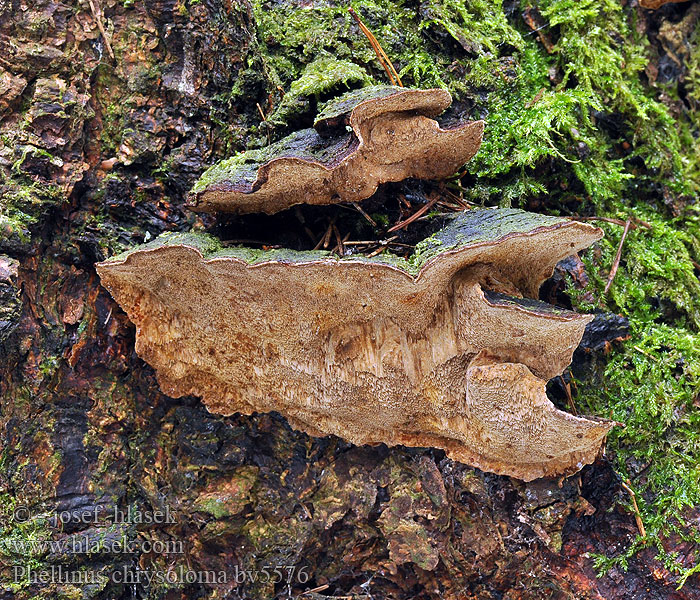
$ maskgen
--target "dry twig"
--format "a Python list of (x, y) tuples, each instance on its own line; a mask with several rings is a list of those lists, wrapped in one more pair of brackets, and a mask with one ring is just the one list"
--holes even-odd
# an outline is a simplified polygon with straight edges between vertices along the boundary
[(628, 219), (625, 224), (625, 225), (618, 249), (610, 271), (609, 277), (604, 290), (604, 294), (607, 294), (618, 269), (621, 257), (622, 250), (624, 242), (629, 231), (631, 225), (631, 221), (632, 220)]
[[(584, 221), (590, 220), (607, 222), (621, 226), (625, 226), (627, 222), (620, 219), (616, 219), (607, 217), (592, 216), (588, 217), (578, 216), (571, 216), (571, 220)], [(652, 229), (651, 225), (645, 221), (631, 216), (627, 221), (633, 221), (631, 228), (636, 229), (638, 225), (648, 229)]]
[(304, 592), (304, 595), (320, 592), (325, 590), (329, 588), (329, 584), (325, 584)]
[(109, 40), (104, 27), (101, 8), (97, 11), (95, 3), (92, 0), (88, 0), (92, 15), (102, 36), (108, 53), (110, 57), (114, 62), (115, 56)]
[(323, 237), (319, 241), (313, 249), (314, 250), (318, 250), (322, 247), (327, 250), (330, 241), (330, 237), (332, 232), (333, 222), (330, 222), (326, 231)]
[(388, 244), (384, 244), (366, 256), (369, 258), (376, 256), (384, 251), (388, 246)]
[(333, 231), (336, 241), (336, 248), (338, 253), (341, 257), (344, 256), (345, 252), (342, 239), (338, 228), (335, 223), (332, 223)]
[(622, 482), (621, 485), (623, 489), (628, 492), (631, 498), (634, 510), (635, 519), (641, 536), (645, 540), (647, 536), (646, 531), (644, 526), (636, 499), (636, 495), (631, 486), (631, 482), (629, 479), (625, 481), (627, 482)]
[(658, 362), (657, 358), (647, 352), (643, 349), (636, 345), (631, 346), (636, 350), (655, 362)]
[(353, 205), (362, 215), (373, 227), (377, 227), (377, 224), (360, 205), (359, 203), (353, 201)]
[(375, 52), (380, 63), (387, 73), (392, 85), (396, 85), (403, 87), (401, 80), (392, 63), (375, 37), (362, 21), (353, 8), (349, 8), (348, 11), (357, 23), (363, 33), (367, 38)]
[(410, 224), (417, 220), (425, 214), (429, 210), (435, 205), (439, 198), (437, 195), (415, 213), (403, 221), (398, 223), (387, 230), (389, 234), (390, 233), (404, 228)]
[(571, 413), (574, 415), (578, 415), (575, 404), (572, 397), (570, 384), (565, 381), (562, 375), (557, 378), (559, 378), (565, 391), (567, 398), (568, 405)]

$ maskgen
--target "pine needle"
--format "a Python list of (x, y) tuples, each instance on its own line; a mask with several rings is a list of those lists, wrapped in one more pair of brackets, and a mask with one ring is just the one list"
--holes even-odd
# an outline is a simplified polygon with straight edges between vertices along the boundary
[(621, 258), (622, 251), (623, 245), (630, 228), (631, 224), (631, 220), (628, 219), (625, 224), (624, 230), (618, 248), (604, 291), (604, 294), (607, 294), (612, 284), (614, 278), (618, 269)]
[(380, 63), (386, 71), (392, 85), (397, 85), (400, 87), (404, 87), (399, 76), (390, 60), (375, 37), (362, 21), (357, 13), (351, 7), (347, 9), (351, 15), (355, 20), (363, 33), (367, 38), (376, 54)]

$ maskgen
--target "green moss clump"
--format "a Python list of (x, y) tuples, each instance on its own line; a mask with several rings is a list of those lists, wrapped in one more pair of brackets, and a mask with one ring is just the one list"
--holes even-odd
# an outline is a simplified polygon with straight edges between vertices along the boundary
[[(0, 560), (8, 571), (16, 568), (20, 572), (39, 571), (46, 567), (45, 559), (47, 554), (47, 542), (51, 539), (52, 531), (48, 518), (44, 515), (33, 516), (29, 514), (29, 509), (18, 501), (14, 494), (2, 493), (0, 497), (0, 514), (3, 526), (0, 530)], [(14, 593), (29, 587), (29, 582), (24, 578), (20, 577), (15, 581), (7, 581), (3, 584)], [(4, 465), (9, 454), (6, 447), (0, 458), (0, 464)]]
[(302, 114), (312, 112), (315, 105), (321, 98), (341, 89), (369, 84), (371, 80), (368, 74), (362, 67), (347, 60), (339, 60), (329, 55), (317, 59), (305, 66), (302, 76), (293, 82), (279, 105), (269, 119), (272, 123), (283, 124)]
[(32, 226), (39, 222), (40, 218), (49, 210), (60, 202), (63, 196), (58, 186), (33, 183), (21, 183), (13, 178), (5, 183), (0, 183), (0, 248), (11, 245), (18, 242), (23, 244), (29, 242)]
[(484, 0), (429, 0), (424, 7), (424, 16), (420, 28), (427, 30), (437, 27), (445, 30), (465, 50), (474, 55), (485, 56), (499, 54), (503, 46), (521, 49), (523, 45), (523, 39), (508, 21), (502, 9), (502, 2), (492, 2)]
[[(654, 98), (639, 78), (647, 63), (646, 46), (637, 36), (633, 15), (616, 0), (545, 0), (521, 3), (522, 9), (535, 4), (547, 25), (542, 32), (551, 39), (552, 53), (547, 53), (517, 15), (507, 18), (501, 1), (432, 0), (422, 4), (419, 12), (404, 4), (387, 0), (357, 0), (351, 4), (381, 42), (408, 87), (446, 87), (458, 102), (469, 99), (474, 105), (471, 116), (488, 120), (483, 148), (467, 168), (473, 179), (465, 195), (472, 200), (499, 203), (504, 206), (547, 192), (560, 193), (561, 170), (573, 175), (574, 181), (563, 184), (589, 196), (595, 202), (609, 200), (627, 191), (633, 179), (640, 176), (632, 161), (642, 159), (647, 170), (641, 177), (662, 183), (678, 195), (697, 190), (697, 178), (689, 177), (698, 162), (683, 160), (683, 145), (694, 141), (691, 132), (680, 137), (668, 109)], [(275, 93), (277, 85), (290, 90), (275, 114), (275, 123), (287, 121), (295, 111), (287, 113), (286, 105), (297, 102), (297, 88), (314, 93), (323, 61), (337, 61), (344, 77), (358, 69), (370, 74), (376, 83), (387, 81), (367, 40), (362, 36), (344, 6), (319, 2), (307, 10), (255, 0), (253, 4), (263, 69), (256, 65), (257, 73), (264, 72), (269, 92)], [(610, 133), (600, 125), (611, 114), (621, 115), (620, 131)], [(545, 161), (554, 161), (554, 173), (534, 173)], [(620, 152), (619, 143), (626, 141), (633, 147), (626, 155)]]
[[(614, 565), (625, 567), (636, 550), (648, 543), (657, 547), (659, 557), (670, 571), (679, 574), (679, 584), (693, 572), (664, 550), (664, 540), (673, 532), (700, 545), (700, 533), (684, 524), (689, 509), (700, 504), (700, 414), (697, 406), (700, 387), (700, 284), (694, 272), (693, 249), (698, 240), (689, 230), (697, 227), (697, 219), (666, 220), (650, 210), (636, 208), (631, 214), (628, 208), (614, 216), (635, 216), (649, 222), (651, 230), (640, 227), (630, 232), (623, 248), (623, 258), (609, 293), (608, 307), (629, 317), (632, 337), (610, 355), (602, 379), (581, 381), (578, 402), (588, 412), (612, 418), (625, 424), (625, 428), (615, 428), (609, 435), (608, 448), (623, 479), (630, 479), (637, 495), (642, 518), (648, 533), (647, 541), (640, 539), (617, 555), (595, 557), (602, 572)], [(615, 225), (603, 224), (607, 236), (599, 243), (603, 255), (594, 261), (592, 252), (586, 259), (588, 272), (593, 275), (590, 290), (601, 298), (608, 273), (600, 271), (600, 264), (611, 265), (623, 230)], [(700, 566), (700, 555), (694, 557)]]

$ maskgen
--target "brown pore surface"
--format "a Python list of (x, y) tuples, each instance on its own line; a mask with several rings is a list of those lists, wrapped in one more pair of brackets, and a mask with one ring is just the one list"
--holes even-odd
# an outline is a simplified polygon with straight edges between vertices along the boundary
[[(517, 296), (533, 296), (558, 261), (600, 238), (600, 230), (585, 224), (549, 218), (546, 225), (503, 235), (497, 239), (471, 243), (433, 255), (415, 275), (396, 265), (368, 261), (362, 257), (340, 260), (330, 257), (266, 260), (251, 264), (224, 251), (205, 257), (196, 247), (182, 243), (139, 250), (97, 266), (102, 281), (137, 326), (136, 351), (156, 369), (162, 389), (171, 396), (200, 395), (210, 411), (225, 414), (278, 410), (293, 426), (313, 435), (336, 434), (356, 444), (379, 443), (443, 447), (451, 457), (486, 470), (527, 480), (572, 472), (595, 458), (612, 423), (576, 417), (557, 410), (545, 396), (545, 382), (566, 368), (590, 318)], [(468, 221), (477, 210), (459, 216)], [(529, 213), (510, 211), (518, 218)]]
[[(453, 128), (443, 129), (433, 118), (450, 105), (451, 97), (447, 91), (439, 89), (421, 90), (394, 88), (389, 95), (360, 99), (353, 103), (340, 103), (339, 111), (328, 116), (321, 115), (315, 124), (316, 130), (311, 129), (296, 133), (293, 142), (282, 140), (279, 152), (270, 146), (270, 155), (260, 165), (252, 182), (235, 166), (225, 167), (217, 166), (204, 176), (207, 185), (198, 185), (191, 196), (191, 206), (195, 211), (245, 213), (260, 212), (271, 214), (301, 203), (320, 204), (361, 201), (371, 196), (380, 183), (401, 181), (407, 178), (438, 179), (449, 177), (474, 156), (480, 146), (484, 127), (483, 121), (470, 121)], [(325, 136), (333, 141), (323, 148)], [(386, 87), (379, 89), (385, 95)]]

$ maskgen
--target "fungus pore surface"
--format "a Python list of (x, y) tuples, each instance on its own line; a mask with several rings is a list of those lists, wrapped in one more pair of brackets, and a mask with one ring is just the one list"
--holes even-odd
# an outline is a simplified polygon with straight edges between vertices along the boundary
[(596, 457), (613, 422), (580, 417), (557, 410), (544, 393), (546, 381), (565, 370), (591, 316), (573, 313), (536, 300), (540, 284), (550, 275), (556, 263), (601, 238), (601, 230), (587, 224), (510, 209), (476, 209), (455, 215), (442, 230), (420, 243), (409, 260), (389, 255), (336, 257), (323, 252), (263, 251), (241, 248), (222, 249), (216, 238), (202, 234), (164, 234), (154, 242), (96, 265), (102, 282), (136, 325), (136, 351), (155, 368), (163, 391), (172, 396), (199, 395), (212, 412), (223, 414), (279, 411), (294, 427), (316, 436), (334, 434), (357, 444), (380, 443), (443, 448), (450, 457), (486, 470), (527, 480), (573, 472)]
[(251, 150), (215, 165), (203, 174), (190, 195), (190, 207), (197, 211), (242, 213), (261, 212), (271, 214), (300, 203), (317, 204), (360, 201), (371, 196), (380, 183), (398, 181), (408, 178), (441, 179), (452, 175), (475, 154), (481, 143), (484, 121), (471, 121), (444, 130), (433, 118), (443, 112), (451, 103), (450, 93), (441, 89), (418, 90), (387, 86), (372, 86), (350, 92), (330, 102), (318, 116), (313, 128), (303, 129), (263, 149)]

